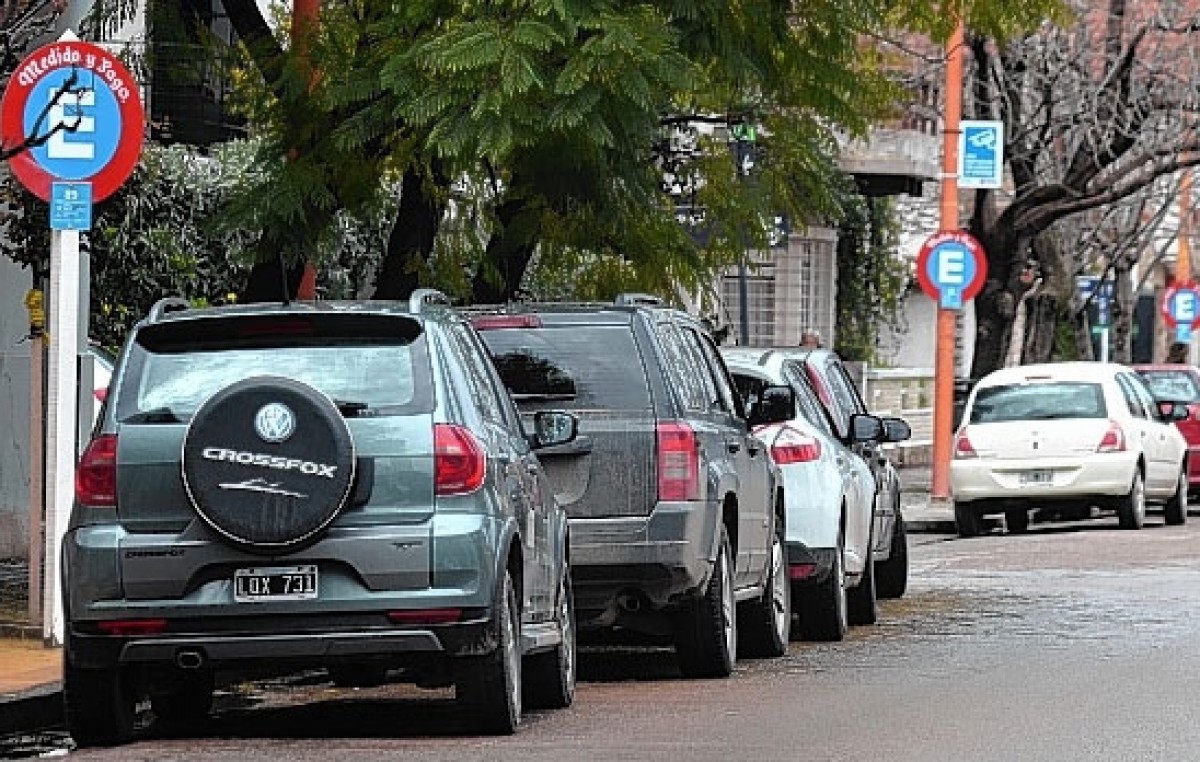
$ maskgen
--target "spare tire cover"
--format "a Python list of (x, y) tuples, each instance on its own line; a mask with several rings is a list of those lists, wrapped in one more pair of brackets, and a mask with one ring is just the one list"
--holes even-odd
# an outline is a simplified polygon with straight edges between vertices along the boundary
[(353, 441), (345, 420), (329, 397), (307, 385), (285, 377), (261, 376), (241, 380), (215, 393), (195, 412), (184, 441), (182, 467), (184, 485), (197, 515), (224, 538), (240, 547), (265, 554), (295, 550), (316, 540), (345, 504), (351, 492), (356, 459)]

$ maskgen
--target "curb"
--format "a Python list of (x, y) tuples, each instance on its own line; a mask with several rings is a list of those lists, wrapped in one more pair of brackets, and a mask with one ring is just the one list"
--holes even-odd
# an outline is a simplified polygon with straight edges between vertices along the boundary
[(953, 519), (912, 519), (906, 517), (904, 521), (905, 530), (910, 533), (945, 534), (955, 534), (957, 530), (956, 525)]
[(63, 695), (61, 683), (51, 683), (16, 693), (0, 696), (0, 735), (41, 730), (62, 725), (65, 721)]

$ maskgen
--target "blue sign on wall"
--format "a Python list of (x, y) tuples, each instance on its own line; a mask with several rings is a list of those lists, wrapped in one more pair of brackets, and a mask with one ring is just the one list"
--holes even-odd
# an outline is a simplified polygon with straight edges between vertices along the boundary
[(960, 124), (958, 183), (962, 188), (1002, 188), (1004, 160), (1004, 146), (1003, 123), (999, 121), (979, 121), (963, 120)]

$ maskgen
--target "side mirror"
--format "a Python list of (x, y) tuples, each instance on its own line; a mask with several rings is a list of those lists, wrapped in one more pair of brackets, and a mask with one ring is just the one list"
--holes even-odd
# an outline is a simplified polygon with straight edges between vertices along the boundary
[(884, 428), (884, 442), (898, 442), (905, 441), (911, 438), (911, 427), (904, 419), (896, 417), (884, 417), (882, 420)]
[(794, 390), (790, 386), (784, 385), (768, 385), (762, 389), (759, 400), (750, 413), (748, 421), (752, 427), (768, 424), (779, 423), (790, 420), (796, 417), (796, 406)]
[(1190, 411), (1189, 406), (1185, 403), (1166, 400), (1158, 400), (1156, 404), (1160, 418), (1164, 421), (1169, 422), (1175, 422), (1185, 420), (1190, 416)]
[(578, 419), (570, 413), (559, 411), (539, 411), (533, 415), (533, 433), (531, 437), (531, 446), (535, 449), (566, 444), (576, 439)]
[(880, 441), (884, 439), (886, 430), (883, 420), (876, 416), (868, 414), (852, 414), (850, 421), (850, 438), (852, 442), (865, 442)]

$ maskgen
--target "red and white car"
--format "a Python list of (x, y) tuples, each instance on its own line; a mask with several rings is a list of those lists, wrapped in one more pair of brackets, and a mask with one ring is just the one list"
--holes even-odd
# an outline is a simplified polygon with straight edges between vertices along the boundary
[(1188, 475), (1190, 496), (1200, 495), (1200, 370), (1196, 366), (1183, 364), (1143, 364), (1132, 366), (1143, 379), (1155, 398), (1188, 403), (1189, 413), (1187, 417), (1177, 421), (1175, 425), (1186, 440), (1188, 448)]
[(1019, 366), (995, 371), (976, 384), (966, 404), (963, 421), (954, 439), (950, 476), (958, 534), (965, 537), (979, 533), (985, 514), (1004, 514), (1009, 531), (1025, 531), (1031, 509), (1053, 508), (1073, 516), (1090, 516), (1092, 507), (1115, 509), (1121, 528), (1139, 529), (1144, 523), (1147, 501), (1163, 503), (1166, 524), (1183, 524), (1187, 515), (1187, 444), (1173, 423), (1188, 414), (1185, 403), (1156, 401), (1140, 376), (1127, 366), (1113, 363), (1065, 362)]

